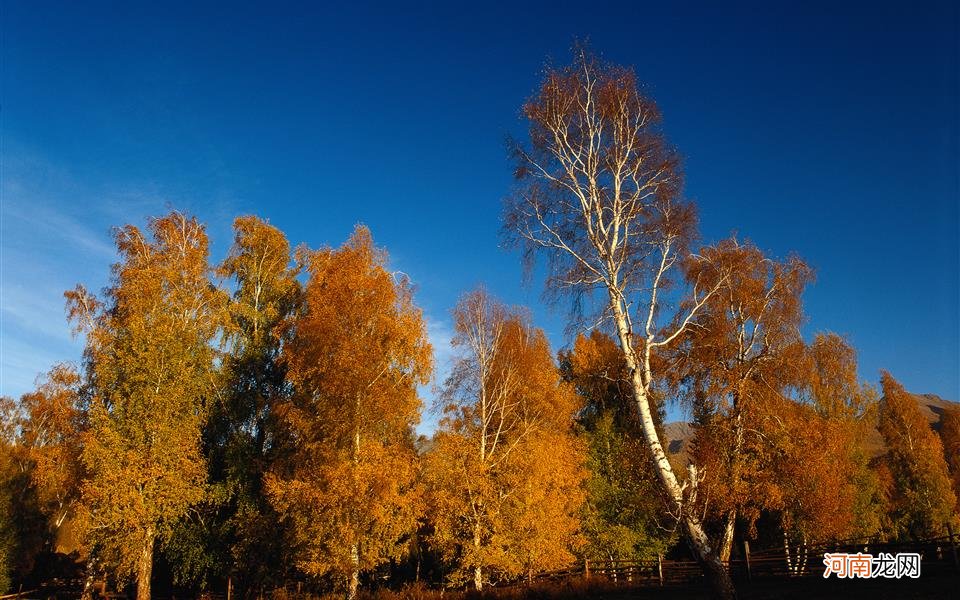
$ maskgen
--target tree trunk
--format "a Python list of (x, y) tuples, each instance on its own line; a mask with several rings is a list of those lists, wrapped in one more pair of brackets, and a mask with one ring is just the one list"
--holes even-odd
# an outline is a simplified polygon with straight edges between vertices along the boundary
[(348, 593), (347, 598), (350, 600), (354, 600), (357, 596), (359, 584), (359, 553), (357, 544), (353, 544), (351, 547), (351, 559), (352, 567), (348, 584)]
[[(702, 569), (715, 597), (724, 600), (735, 600), (736, 594), (730, 576), (716, 551), (712, 547), (700, 521), (688, 506), (679, 482), (665, 453), (656, 430), (648, 393), (632, 342), (633, 333), (630, 329), (624, 306), (611, 288), (610, 298), (619, 340), (631, 377), (632, 391), (638, 408), (643, 435), (649, 449), (659, 481), (672, 510), (678, 515), (690, 547)], [(649, 377), (649, 364), (644, 364), (643, 367)], [(689, 485), (696, 485), (692, 480)]]
[(137, 583), (137, 600), (150, 600), (151, 596), (152, 561), (155, 536), (155, 532), (152, 526), (149, 526), (145, 533), (138, 564)]
[[(482, 571), (481, 566), (477, 565), (474, 569), (474, 586), (477, 591), (481, 591), (483, 586)], [(479, 551), (481, 543), (481, 532), (479, 522), (474, 527), (474, 541), (475, 550)]]
[(734, 535), (737, 513), (736, 509), (732, 509), (726, 514), (724, 528), (719, 549), (719, 557), (721, 562), (725, 564), (729, 562), (734, 539)]
[(95, 580), (95, 572), (96, 558), (94, 557), (87, 562), (83, 588), (81, 595), (81, 600), (93, 600), (93, 591)]
[(724, 563), (720, 559), (718, 555), (711, 547), (707, 536), (700, 521), (694, 515), (685, 513), (683, 519), (689, 544), (697, 559), (712, 590), (714, 597), (720, 600), (736, 600), (736, 592), (729, 574)]
[(791, 557), (791, 552), (787, 533), (785, 530), (783, 534), (784, 546), (784, 552), (786, 565), (788, 574), (792, 574), (793, 570), (792, 562)]

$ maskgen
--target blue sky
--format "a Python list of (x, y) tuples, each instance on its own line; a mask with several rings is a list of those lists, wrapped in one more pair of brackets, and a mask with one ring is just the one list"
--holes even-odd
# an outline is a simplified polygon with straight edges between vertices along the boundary
[(698, 3), (546, 4), (323, 7), (313, 4), (50, 3), (4, 0), (0, 17), (0, 125), (2, 129), (2, 346), (0, 393), (17, 396), (31, 387), (37, 374), (59, 360), (77, 360), (81, 347), (64, 322), (62, 291), (82, 281), (95, 290), (106, 284), (113, 255), (108, 228), (177, 208), (195, 213), (208, 224), (215, 260), (222, 258), (231, 240), (230, 223), (236, 214), (257, 213), (284, 230), (293, 243), (340, 244), (357, 222), (367, 223), (398, 269), (413, 276), (442, 363), (448, 353), (449, 311), (459, 294), (482, 282), (505, 301), (529, 305), (557, 348), (564, 344), (564, 312), (543, 307), (539, 280), (523, 288), (518, 257), (498, 247), (500, 205), (512, 181), (504, 137), (524, 134), (518, 107), (534, 90), (546, 59), (565, 62), (574, 39), (587, 39), (606, 59), (633, 66), (664, 112), (666, 132), (686, 158), (687, 194), (700, 205), (703, 236), (709, 242), (737, 232), (777, 258), (796, 251), (817, 270), (817, 283), (807, 292), (808, 334), (828, 330), (846, 334), (859, 351), (863, 378), (876, 382), (880, 368), (887, 368), (911, 390), (960, 398), (958, 302), (958, 17), (955, 2), (881, 3), (782, 2), (717, 7)]

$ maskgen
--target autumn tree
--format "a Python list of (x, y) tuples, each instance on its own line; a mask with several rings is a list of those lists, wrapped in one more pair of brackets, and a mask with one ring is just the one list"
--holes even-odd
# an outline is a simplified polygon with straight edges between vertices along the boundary
[(883, 372), (881, 380), (883, 394), (880, 404), (879, 428), (887, 447), (883, 462), (892, 477), (889, 481), (890, 519), (896, 536), (918, 539), (940, 535), (944, 526), (952, 517), (956, 504), (941, 441), (921, 413), (917, 402), (889, 373)]
[[(583, 510), (582, 527), (587, 543), (582, 553), (591, 560), (642, 560), (655, 558), (659, 554), (665, 552), (672, 539), (661, 525), (664, 517), (653, 466), (644, 448), (635, 409), (630, 394), (629, 374), (617, 343), (607, 334), (594, 330), (588, 335), (578, 335), (571, 350), (560, 354), (560, 364), (564, 379), (572, 384), (580, 397), (582, 406), (578, 419), (587, 448), (589, 478), (586, 484), (586, 499)], [(658, 432), (662, 432), (663, 406), (661, 402), (655, 415)]]
[(147, 233), (130, 224), (114, 232), (120, 262), (114, 265), (112, 285), (105, 292), (102, 302), (80, 286), (66, 294), (69, 314), (78, 330), (86, 333), (85, 362), (90, 388), (89, 429), (84, 437), (82, 461), (89, 475), (82, 487), (83, 516), (86, 520), (89, 542), (99, 557), (116, 566), (121, 576), (133, 575), (137, 582), (137, 598), (149, 599), (155, 541), (167, 538), (173, 526), (189, 508), (203, 498), (206, 469), (200, 446), (201, 427), (214, 381), (215, 340), (222, 324), (223, 294), (211, 284), (207, 234), (196, 219), (174, 211), (166, 216), (150, 219)]
[[(863, 443), (873, 422), (873, 390), (859, 382), (855, 352), (839, 335), (819, 334), (809, 346), (800, 341), (797, 322), (786, 318), (772, 305), (761, 313), (768, 319), (758, 354), (745, 360), (753, 367), (748, 380), (738, 382), (729, 403), (710, 395), (710, 385), (717, 385), (725, 395), (724, 376), (731, 372), (709, 363), (710, 372), (693, 388), (704, 395), (698, 406), (698, 429), (695, 454), (708, 473), (702, 486), (711, 499), (707, 514), (723, 514), (733, 506), (742, 517), (749, 536), (757, 536), (756, 521), (764, 514), (776, 517), (789, 569), (801, 573), (807, 564), (806, 545), (847, 538), (856, 533), (871, 535), (879, 530), (879, 489)], [(723, 352), (724, 344), (715, 339), (705, 344), (708, 354)], [(769, 326), (786, 321), (787, 328), (779, 339)], [(737, 446), (740, 456), (732, 457), (723, 450)], [(737, 335), (750, 342), (753, 328)], [(766, 297), (775, 286), (761, 286)], [(745, 269), (739, 268), (731, 280), (738, 279)]]
[(14, 400), (6, 396), (0, 396), (0, 594), (6, 593), (11, 587), (15, 563), (15, 552), (17, 548), (17, 530), (14, 518), (14, 487), (17, 483), (17, 466), (14, 457), (17, 444), (17, 423), (19, 419), (19, 410)]
[(807, 547), (812, 544), (849, 538), (854, 531), (855, 505), (858, 492), (855, 467), (847, 445), (851, 440), (849, 424), (840, 419), (829, 419), (817, 413), (813, 406), (781, 397), (776, 413), (764, 421), (764, 432), (769, 443), (767, 457), (763, 464), (770, 475), (762, 507), (777, 516), (788, 569), (795, 574), (802, 574), (808, 562)]
[(960, 406), (954, 406), (944, 412), (941, 423), (940, 434), (949, 471), (952, 480), (954, 493), (958, 500), (956, 511), (960, 517)]
[(211, 486), (202, 510), (194, 511), (181, 525), (169, 549), (182, 577), (203, 583), (210, 577), (236, 573), (239, 585), (248, 588), (283, 575), (285, 549), (289, 541), (279, 515), (268, 502), (262, 486), (263, 476), (285, 447), (276, 412), (278, 406), (291, 395), (285, 367), (280, 357), (287, 333), (281, 325), (295, 314), (300, 302), (301, 287), (296, 278), (298, 271), (288, 240), (279, 229), (256, 217), (244, 216), (234, 220), (234, 243), (217, 273), (232, 282), (234, 288), (224, 332), (226, 347), (221, 366), (217, 393), (209, 407), (209, 416), (203, 430), (203, 448), (207, 457)]
[(40, 382), (37, 389), (22, 396), (20, 403), (24, 416), (19, 425), (19, 438), (30, 463), (30, 479), (36, 493), (40, 509), (49, 519), (50, 527), (55, 533), (74, 512), (79, 501), (81, 481), (84, 475), (81, 460), (83, 436), (86, 429), (86, 413), (81, 394), (81, 376), (70, 364), (58, 364)]
[(800, 380), (796, 364), (802, 356), (803, 342), (799, 332), (803, 319), (801, 295), (812, 278), (812, 271), (795, 256), (781, 262), (769, 259), (753, 244), (728, 239), (699, 251), (704, 260), (693, 261), (685, 274), (691, 284), (718, 290), (706, 302), (692, 327), (672, 351), (681, 366), (679, 373), (687, 382), (698, 421), (693, 455), (705, 474), (708, 494), (713, 501), (707, 508), (720, 520), (719, 558), (725, 562), (729, 559), (738, 517), (750, 512), (748, 521), (751, 526), (758, 513), (755, 501), (768, 495), (763, 489), (764, 467), (761, 457), (765, 452), (760, 423), (767, 411), (764, 402), (776, 402), (787, 386)]
[(453, 312), (456, 335), (453, 343), (460, 353), (444, 388), (445, 414), (427, 457), (426, 469), (435, 533), (431, 541), (455, 567), (448, 578), (455, 583), (470, 581), (478, 591), (490, 580), (509, 578), (567, 565), (573, 558), (571, 551), (577, 543), (578, 513), (582, 501), (583, 451), (571, 430), (578, 402), (571, 388), (562, 382), (543, 331), (533, 327), (524, 312), (501, 305), (481, 289), (464, 295)]
[(415, 529), (420, 502), (416, 488), (417, 459), (413, 443), (413, 429), (419, 418), (420, 401), (416, 385), (427, 382), (431, 369), (431, 352), (421, 311), (413, 303), (413, 289), (406, 277), (389, 272), (386, 252), (374, 246), (369, 230), (359, 226), (342, 248), (317, 251), (309, 257), (304, 310), (290, 321), (290, 339), (281, 349), (294, 390), (290, 400), (278, 408), (278, 415), (291, 437), (291, 452), (273, 466), (265, 485), (274, 507), (293, 522), (298, 566), (310, 575), (332, 574), (345, 580), (350, 599), (356, 596), (360, 575), (403, 553), (405, 537)]
[(10, 578), (22, 579), (34, 571), (45, 555), (56, 549), (64, 522), (73, 517), (78, 494), (81, 471), (79, 462), (80, 440), (83, 421), (79, 403), (78, 376), (69, 365), (58, 365), (38, 380), (38, 389), (22, 395), (19, 402), (7, 397), (0, 398), (0, 555), (0, 581), (10, 582)]
[[(833, 445), (824, 444), (819, 458), (844, 474), (845, 485), (853, 487), (852, 504), (844, 509), (851, 514), (850, 530), (840, 532), (830, 526), (814, 525), (814, 529), (821, 533), (836, 531), (836, 537), (852, 534), (861, 537), (872, 536), (880, 532), (882, 524), (882, 495), (879, 481), (871, 464), (871, 453), (866, 444), (877, 422), (878, 400), (876, 389), (860, 380), (855, 349), (840, 335), (821, 332), (806, 349), (803, 364), (803, 382), (799, 391), (801, 401), (809, 405), (826, 424), (822, 431), (832, 429), (831, 440)], [(832, 447), (837, 451), (832, 454), (824, 451)], [(809, 422), (815, 427), (816, 418)]]
[(518, 188), (505, 207), (505, 228), (508, 238), (522, 249), (528, 265), (541, 253), (547, 257), (549, 291), (572, 294), (580, 306), (599, 300), (599, 319), (611, 322), (630, 375), (630, 385), (646, 447), (658, 477), (662, 494), (718, 596), (734, 598), (734, 587), (693, 506), (698, 478), (695, 464), (685, 483), (672, 468), (655, 427), (653, 396), (666, 375), (657, 365), (657, 354), (684, 334), (725, 279), (715, 277), (710, 285), (695, 279), (685, 286), (683, 273), (707, 259), (692, 252), (697, 231), (694, 207), (681, 199), (682, 179), (677, 155), (659, 131), (660, 113), (655, 103), (640, 92), (634, 73), (627, 69), (603, 64), (585, 51), (579, 51), (572, 66), (548, 69), (537, 94), (522, 109), (530, 124), (528, 146), (516, 146)]

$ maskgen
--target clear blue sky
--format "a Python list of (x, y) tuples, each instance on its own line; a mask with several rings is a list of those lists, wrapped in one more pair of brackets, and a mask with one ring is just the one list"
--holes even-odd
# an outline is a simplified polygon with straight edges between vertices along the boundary
[(716, 240), (735, 231), (779, 258), (794, 250), (817, 269), (817, 281), (807, 294), (808, 334), (827, 329), (846, 334), (859, 350), (863, 377), (876, 382), (880, 368), (889, 369), (912, 390), (958, 399), (958, 17), (956, 3), (769, 2), (726, 7), (681, 3), (566, 3), (445, 6), (325, 8), (276, 1), (244, 6), (153, 3), (29, 2), (2, 1), (2, 33), (2, 376), (1, 393), (18, 396), (53, 362), (79, 358), (81, 343), (71, 339), (63, 317), (62, 291), (81, 281), (96, 289), (105, 285), (113, 255), (108, 228), (161, 213), (170, 205), (195, 213), (208, 224), (218, 261), (231, 241), (230, 220), (238, 214), (257, 213), (283, 229), (294, 243), (340, 244), (357, 221), (367, 223), (399, 269), (412, 275), (442, 361), (449, 334), (449, 310), (460, 293), (482, 282), (508, 302), (528, 304), (557, 347), (564, 345), (564, 315), (541, 306), (539, 281), (524, 289), (518, 257), (499, 248), (499, 206), (512, 181), (503, 138), (524, 133), (518, 107), (534, 89), (547, 57), (566, 62), (572, 40), (585, 38), (608, 59), (633, 66), (662, 108), (667, 133), (686, 158), (687, 192), (700, 206), (705, 240)]

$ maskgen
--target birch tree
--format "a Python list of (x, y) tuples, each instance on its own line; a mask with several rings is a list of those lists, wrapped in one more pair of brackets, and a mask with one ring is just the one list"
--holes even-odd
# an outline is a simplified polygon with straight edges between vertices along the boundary
[(461, 352), (445, 388), (446, 412), (426, 459), (426, 478), (430, 492), (431, 515), (436, 528), (431, 542), (456, 566), (449, 579), (454, 583), (470, 581), (478, 591), (488, 582), (563, 566), (573, 559), (571, 551), (577, 543), (578, 514), (583, 498), (581, 484), (585, 476), (583, 449), (570, 430), (578, 404), (571, 388), (562, 383), (543, 332), (532, 327), (524, 313), (507, 307), (480, 290), (465, 295), (454, 310), (455, 345)]
[(516, 147), (518, 188), (505, 205), (505, 229), (509, 239), (521, 248), (529, 266), (540, 254), (547, 256), (548, 290), (571, 294), (583, 304), (599, 300), (599, 319), (611, 322), (630, 374), (630, 384), (647, 450), (656, 470), (664, 498), (718, 597), (734, 598), (734, 587), (694, 508), (698, 477), (695, 465), (685, 481), (673, 471), (654, 424), (652, 396), (663, 374), (657, 367), (658, 354), (685, 333), (725, 280), (722, 276), (710, 284), (695, 280), (683, 286), (683, 271), (707, 259), (692, 252), (697, 229), (694, 206), (681, 200), (682, 180), (678, 157), (659, 131), (660, 113), (655, 103), (640, 92), (632, 70), (606, 65), (581, 49), (569, 68), (549, 68), (538, 91), (522, 109), (529, 123), (529, 145)]
[(298, 566), (309, 575), (333, 575), (344, 584), (349, 599), (356, 596), (362, 574), (405, 552), (407, 536), (415, 530), (420, 511), (413, 429), (419, 418), (420, 401), (416, 386), (428, 381), (433, 363), (422, 313), (413, 303), (413, 290), (407, 278), (389, 272), (386, 252), (374, 246), (370, 231), (359, 226), (342, 248), (316, 251), (309, 258), (303, 310), (289, 322), (291, 338), (281, 351), (293, 389), (291, 399), (277, 407), (279, 417), (290, 438), (290, 451), (275, 462), (265, 482), (273, 506), (293, 524)]
[(288, 336), (283, 324), (298, 310), (302, 290), (297, 278), (299, 269), (288, 241), (281, 230), (255, 216), (241, 216), (234, 220), (234, 242), (217, 273), (233, 282), (235, 290), (227, 306), (228, 317), (223, 333), (226, 349), (221, 362), (218, 391), (212, 403), (203, 431), (204, 452), (207, 457), (210, 486), (205, 502), (182, 521), (166, 550), (175, 567), (177, 579), (204, 585), (212, 578), (223, 578), (233, 573), (233, 585), (249, 589), (272, 582), (280, 583), (291, 568), (284, 565), (290, 542), (287, 530), (263, 491), (263, 477), (274, 460), (285, 450), (285, 438), (277, 417), (277, 407), (289, 398), (290, 389), (280, 351)]
[[(867, 441), (877, 423), (878, 397), (876, 387), (860, 381), (856, 351), (842, 336), (831, 333), (820, 333), (807, 348), (804, 369), (804, 384), (800, 391), (801, 401), (811, 406), (826, 423), (825, 429), (834, 429), (834, 440), (823, 449), (834, 448), (834, 455), (822, 451), (827, 461), (841, 466), (837, 470), (843, 474), (845, 484), (853, 487), (854, 493), (852, 504), (847, 508), (852, 518), (852, 530), (846, 533), (860, 537), (872, 536), (880, 532), (882, 524), (883, 500), (878, 477), (871, 465), (871, 455), (867, 447)], [(821, 531), (831, 531), (830, 527), (817, 527)]]
[(693, 283), (700, 282), (710, 287), (719, 286), (683, 340), (675, 349), (675, 357), (691, 387), (698, 421), (694, 455), (705, 469), (714, 501), (708, 509), (722, 520), (718, 549), (720, 561), (729, 561), (738, 515), (764, 493), (748, 482), (762, 468), (753, 451), (765, 443), (758, 420), (765, 412), (761, 404), (785, 392), (787, 386), (799, 382), (804, 345), (800, 333), (803, 317), (801, 295), (812, 278), (812, 271), (797, 257), (776, 261), (769, 259), (753, 244), (728, 239), (700, 251), (705, 260), (693, 263), (685, 276)]
[(174, 212), (163, 217), (150, 219), (148, 233), (130, 224), (114, 232), (120, 261), (113, 268), (113, 281), (102, 302), (81, 287), (66, 293), (68, 312), (78, 330), (86, 333), (86, 374), (91, 390), (88, 430), (84, 437), (82, 460), (87, 473), (81, 494), (88, 541), (101, 559), (116, 567), (119, 576), (133, 575), (137, 583), (137, 599), (149, 600), (154, 548), (158, 539), (165, 539), (178, 519), (203, 498), (207, 470), (200, 448), (201, 427), (214, 382), (214, 343), (223, 322), (223, 293), (212, 285), (206, 231), (196, 219)]
[(891, 477), (888, 490), (890, 520), (898, 538), (921, 539), (940, 535), (944, 526), (953, 516), (957, 501), (951, 483), (941, 441), (920, 411), (919, 404), (889, 373), (883, 372), (881, 380), (883, 395), (880, 404), (879, 430), (887, 446), (887, 451), (882, 460)]
[(58, 364), (40, 382), (36, 390), (22, 396), (20, 402), (24, 415), (19, 428), (19, 437), (31, 463), (30, 478), (42, 511), (47, 518), (52, 532), (58, 530), (68, 518), (74, 517), (80, 497), (80, 486), (84, 474), (81, 462), (82, 442), (86, 426), (86, 416), (80, 390), (81, 376), (71, 364)]

